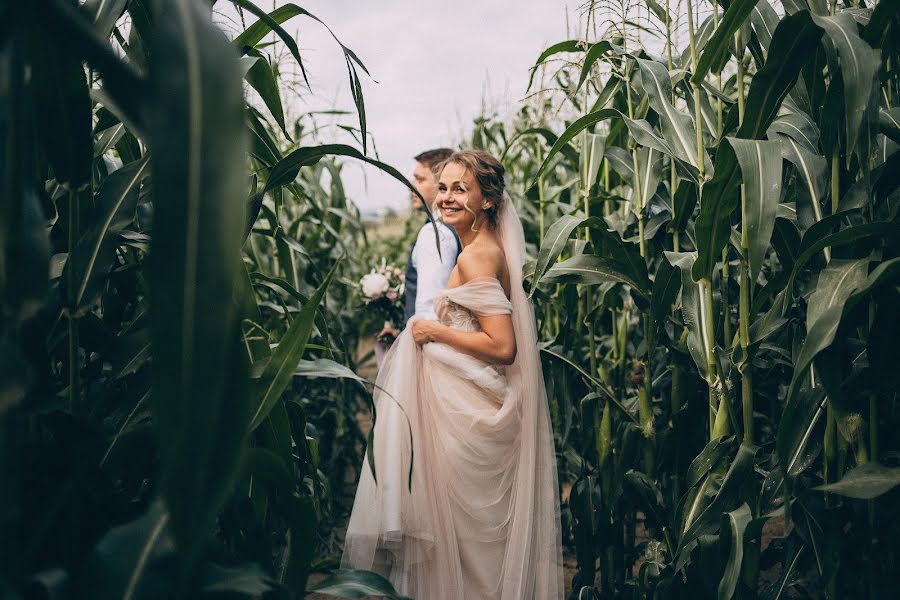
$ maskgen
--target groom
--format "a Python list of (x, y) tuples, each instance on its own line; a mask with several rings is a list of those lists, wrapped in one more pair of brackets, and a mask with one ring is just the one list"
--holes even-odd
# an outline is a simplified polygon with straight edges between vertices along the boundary
[[(445, 288), (461, 248), (455, 231), (442, 222), (434, 204), (437, 197), (438, 174), (437, 169), (444, 160), (453, 153), (450, 148), (438, 148), (422, 152), (414, 157), (416, 162), (412, 180), (413, 185), (425, 200), (435, 222), (440, 246), (440, 256), (435, 241), (435, 227), (419, 213), (423, 208), (421, 200), (415, 194), (411, 195), (413, 204), (412, 219), (422, 218), (424, 223), (419, 230), (408, 261), (405, 279), (405, 306), (404, 325), (414, 315), (436, 320), (433, 305), (436, 295)], [(398, 329), (385, 328), (378, 336), (390, 335), (394, 337), (400, 333)]]

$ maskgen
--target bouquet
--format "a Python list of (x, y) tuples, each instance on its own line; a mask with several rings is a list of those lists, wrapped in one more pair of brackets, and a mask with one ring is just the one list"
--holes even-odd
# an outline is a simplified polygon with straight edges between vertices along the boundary
[[(402, 269), (394, 265), (387, 264), (386, 260), (382, 259), (381, 264), (362, 277), (359, 283), (359, 290), (363, 299), (365, 309), (377, 321), (383, 321), (383, 329), (396, 329), (396, 324), (402, 322), (404, 310), (405, 275)], [(384, 346), (390, 345), (393, 341), (393, 336), (381, 336), (378, 341)]]

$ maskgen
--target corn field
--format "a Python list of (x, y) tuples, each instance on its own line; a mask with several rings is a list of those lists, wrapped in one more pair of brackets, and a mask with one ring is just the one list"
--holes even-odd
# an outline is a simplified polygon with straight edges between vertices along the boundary
[[(900, 465), (897, 338), (900, 333), (900, 78), (900, 2), (615, 0), (579, 5), (577, 33), (541, 52), (517, 114), (477, 118), (466, 144), (501, 155), (531, 250), (525, 281), (535, 305), (558, 457), (565, 541), (572, 561), (571, 598), (887, 598), (900, 586)], [(378, 326), (360, 318), (353, 285), (377, 258), (404, 261), (408, 238), (374, 246), (341, 181), (347, 161), (367, 162), (412, 187), (396, 169), (372, 157), (364, 102), (365, 60), (335, 36), (350, 82), (355, 146), (323, 143), (315, 113), (291, 114), (289, 70), (305, 78), (304, 56), (286, 26), (328, 27), (298, 3), (271, 9), (249, 0), (229, 1), (248, 22), (231, 40), (214, 23), (215, 0), (0, 0), (0, 598), (300, 598), (313, 591), (348, 597), (400, 597), (376, 574), (336, 570), (347, 507), (368, 439), (359, 417), (372, 401), (358, 346)]]

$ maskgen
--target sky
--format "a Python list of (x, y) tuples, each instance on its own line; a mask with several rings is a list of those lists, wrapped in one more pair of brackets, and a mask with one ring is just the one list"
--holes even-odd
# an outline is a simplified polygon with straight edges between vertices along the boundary
[[(567, 18), (576, 23), (578, 0), (567, 3), (562, 0), (454, 0), (445, 3), (428, 0), (307, 0), (297, 3), (324, 21), (339, 39), (359, 56), (372, 75), (372, 80), (361, 73), (368, 125), (380, 158), (409, 177), (416, 162), (411, 157), (428, 148), (457, 145), (470, 131), (472, 121), (481, 111), (484, 98), (501, 116), (511, 113), (525, 94), (530, 67), (545, 47), (566, 38)], [(295, 35), (313, 91), (290, 92), (282, 99), (294, 114), (313, 110), (354, 109), (341, 50), (323, 26), (305, 17), (296, 17), (285, 24), (286, 31)], [(376, 169), (348, 158), (344, 170), (347, 193), (364, 212), (390, 207), (401, 212), (409, 206), (409, 194), (404, 186)], [(333, 123), (359, 126), (355, 115), (320, 118), (322, 142), (358, 143)], [(237, 25), (234, 8), (225, 0), (216, 4), (217, 20), (225, 27)], [(259, 7), (270, 10), (286, 1), (258, 0)], [(245, 12), (247, 23), (255, 19)]]

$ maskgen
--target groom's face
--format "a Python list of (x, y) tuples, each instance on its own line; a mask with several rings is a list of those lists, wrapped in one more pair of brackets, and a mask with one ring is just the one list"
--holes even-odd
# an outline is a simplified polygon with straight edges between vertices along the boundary
[[(431, 209), (437, 196), (437, 179), (431, 169), (426, 165), (418, 161), (413, 173), (412, 182), (417, 191), (424, 197), (428, 204), (429, 211)], [(422, 203), (418, 196), (411, 194), (414, 208), (418, 210), (422, 208)]]

